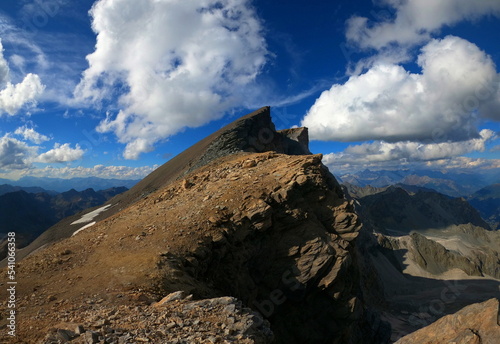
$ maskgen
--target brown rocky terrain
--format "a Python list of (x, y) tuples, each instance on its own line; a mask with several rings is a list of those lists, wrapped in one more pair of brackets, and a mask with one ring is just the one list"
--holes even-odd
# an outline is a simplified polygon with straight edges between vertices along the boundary
[(181, 292), (177, 292), (169, 295), (161, 301), (150, 306), (140, 305), (99, 305), (100, 299), (87, 301), (87, 304), (79, 305), (67, 313), (78, 310), (80, 322), (61, 322), (51, 328), (41, 342), (46, 343), (69, 343), (81, 344), (106, 342), (107, 343), (171, 343), (175, 344), (186, 343), (208, 343), (235, 342), (245, 344), (262, 344), (272, 342), (273, 334), (269, 327), (269, 322), (250, 309), (242, 307), (241, 301), (228, 297), (224, 297), (192, 301), (192, 295), (188, 296)]

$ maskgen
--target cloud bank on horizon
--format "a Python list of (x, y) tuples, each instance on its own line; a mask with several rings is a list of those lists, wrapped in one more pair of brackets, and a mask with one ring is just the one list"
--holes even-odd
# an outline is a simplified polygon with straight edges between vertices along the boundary
[[(373, 22), (364, 17), (354, 16), (347, 21), (346, 38), (353, 49), (373, 52), (372, 56), (358, 61), (355, 74), (342, 84), (335, 84), (328, 90), (323, 92), (300, 123), (310, 129), (311, 138), (316, 140), (349, 142), (368, 141), (372, 142), (349, 146), (344, 152), (327, 154), (324, 162), (336, 169), (356, 169), (362, 166), (381, 167), (393, 165), (452, 159), (464, 154), (484, 151), (486, 142), (497, 140), (497, 135), (490, 130), (480, 130), (479, 125), (485, 121), (500, 121), (500, 76), (491, 57), (473, 43), (459, 37), (449, 35), (441, 39), (432, 37), (442, 28), (467, 20), (476, 20), (484, 16), (500, 16), (500, 2), (493, 0), (481, 0), (472, 2), (465, 0), (417, 1), (384, 0), (380, 3), (393, 9), (395, 15)], [(421, 69), (421, 73), (412, 73), (403, 67), (402, 62), (416, 62)], [(418, 57), (412, 57), (410, 51), (416, 46), (421, 46)], [(498, 161), (492, 161), (491, 167), (499, 167)]]

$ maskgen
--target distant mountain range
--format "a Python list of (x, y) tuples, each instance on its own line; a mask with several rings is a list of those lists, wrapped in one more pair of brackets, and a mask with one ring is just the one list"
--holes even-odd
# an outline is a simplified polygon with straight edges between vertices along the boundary
[(481, 216), (478, 211), (463, 198), (454, 198), (429, 189), (419, 188), (412, 186), (399, 185), (382, 188), (361, 187), (345, 184), (345, 190), (361, 204), (362, 213), (365, 218), (365, 222), (382, 234), (407, 234), (413, 230), (420, 230), (446, 228), (455, 225), (470, 224), (490, 231), (491, 227)]
[[(115, 187), (125, 187), (129, 189), (135, 185), (139, 180), (106, 179), (94, 177), (65, 179), (59, 178), (37, 177), (23, 177), (15, 181), (7, 179), (0, 179), (0, 184), (7, 184), (13, 186), (24, 188), (31, 188), (35, 187), (58, 192), (64, 192), (73, 189), (77, 191), (82, 191), (91, 188), (95, 190), (103, 190)], [(37, 191), (29, 190), (23, 189), (28, 192), (39, 192)]]
[(473, 194), (467, 199), (469, 203), (477, 209), (481, 215), (490, 225), (494, 229), (500, 229), (500, 184), (495, 184), (484, 188), (478, 191)]
[[(18, 248), (26, 246), (47, 229), (64, 218), (89, 208), (95, 207), (102, 204), (116, 195), (128, 190), (124, 187), (116, 187), (95, 192), (92, 188), (82, 191), (71, 190), (61, 193), (46, 192), (30, 193), (22, 190), (6, 193), (0, 196), (0, 240), (0, 259), (5, 258), (5, 242), (3, 240), (8, 232), (16, 232), (16, 242)], [(0, 186), (0, 189), (7, 190), (6, 186)]]
[(338, 177), (339, 181), (348, 187), (350, 192), (362, 197), (372, 193), (377, 193), (390, 186), (397, 187), (413, 192), (426, 191), (434, 191), (452, 197), (462, 197), (475, 208), (492, 229), (500, 229), (500, 173), (496, 171), (482, 171), (466, 173), (446, 173), (429, 170), (372, 171), (367, 169), (355, 173), (345, 174)]
[(346, 183), (362, 187), (366, 186), (381, 187), (398, 184), (413, 185), (428, 188), (453, 197), (467, 197), (480, 189), (496, 183), (500, 183), (500, 173), (497, 171), (483, 170), (464, 172), (444, 172), (432, 170), (384, 170), (374, 171), (366, 169), (362, 171), (336, 176), (339, 182)]
[(53, 191), (49, 191), (37, 186), (29, 187), (24, 187), (11, 185), (7, 184), (2, 184), (4, 185), (0, 185), (0, 196), (8, 193), (20, 191), (24, 191), (28, 193), (41, 193), (43, 192), (51, 194), (57, 194), (58, 192)]

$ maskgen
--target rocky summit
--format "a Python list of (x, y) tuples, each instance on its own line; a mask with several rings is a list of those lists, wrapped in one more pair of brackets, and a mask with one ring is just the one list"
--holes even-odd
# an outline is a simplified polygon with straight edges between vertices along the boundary
[[(363, 230), (354, 199), (347, 199), (336, 179), (322, 163), (322, 156), (309, 153), (307, 128), (276, 131), (270, 117), (270, 108), (266, 107), (235, 121), (172, 159), (130, 190), (112, 199), (97, 213), (83, 213), (57, 224), (23, 253), (26, 257), (17, 264), (16, 343), (177, 343), (310, 344), (388, 343), (391, 339), (391, 325), (381, 317), (375, 299), (381, 296), (369, 279), (376, 280), (358, 243)], [(13, 340), (2, 330), (0, 339), (9, 342)], [(2, 314), (1, 324), (4, 330), (8, 320)], [(385, 246), (396, 245), (388, 241)]]

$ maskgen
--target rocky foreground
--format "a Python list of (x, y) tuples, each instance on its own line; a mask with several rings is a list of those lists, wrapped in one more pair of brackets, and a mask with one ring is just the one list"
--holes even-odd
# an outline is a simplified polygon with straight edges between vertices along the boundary
[[(120, 306), (100, 305), (98, 300), (68, 310), (59, 316), (61, 322), (49, 330), (42, 343), (72, 343), (76, 344), (99, 343), (161, 343), (184, 344), (198, 343), (202, 344), (219, 343), (263, 344), (272, 342), (273, 334), (270, 328), (269, 322), (250, 309), (242, 307), (241, 301), (231, 297), (225, 297), (192, 301), (192, 296), (187, 296), (182, 292), (177, 292), (169, 295), (159, 302), (149, 306), (145, 304), (136, 306)], [(139, 298), (148, 303), (150, 302), (144, 294), (140, 294)], [(79, 318), (78, 323), (63, 320)]]

